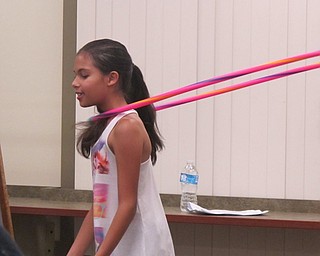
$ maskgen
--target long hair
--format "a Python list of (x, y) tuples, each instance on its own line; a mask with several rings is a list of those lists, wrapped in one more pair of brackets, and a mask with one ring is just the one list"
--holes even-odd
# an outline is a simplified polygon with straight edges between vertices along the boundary
[[(142, 74), (139, 68), (131, 62), (132, 60), (125, 46), (118, 42), (108, 39), (100, 39), (88, 43), (78, 51), (77, 55), (84, 53), (89, 55), (95, 67), (99, 69), (102, 73), (106, 75), (113, 71), (119, 72), (119, 85), (127, 103), (130, 103), (147, 98), (150, 96)], [(80, 132), (77, 139), (77, 149), (80, 154), (89, 159), (91, 149), (95, 142), (99, 139), (107, 124), (108, 119), (104, 118), (96, 121), (84, 122), (78, 124), (78, 128), (80, 128)], [(153, 104), (137, 109), (138, 114), (142, 121), (149, 136), (152, 145), (151, 156), (152, 163), (155, 164), (157, 159), (157, 151), (162, 150), (164, 146), (156, 121), (156, 114)]]

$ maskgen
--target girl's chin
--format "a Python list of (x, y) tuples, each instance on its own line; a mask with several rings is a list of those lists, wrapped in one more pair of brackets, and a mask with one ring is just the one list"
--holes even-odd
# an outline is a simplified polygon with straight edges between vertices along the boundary
[(80, 101), (79, 103), (81, 107), (86, 108), (94, 106), (93, 104), (90, 104), (83, 102)]

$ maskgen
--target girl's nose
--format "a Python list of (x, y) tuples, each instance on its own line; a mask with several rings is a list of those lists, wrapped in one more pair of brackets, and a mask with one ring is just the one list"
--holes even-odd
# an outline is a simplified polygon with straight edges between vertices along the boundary
[(71, 84), (73, 88), (75, 88), (79, 87), (79, 83), (78, 83), (76, 78), (73, 78), (75, 79), (71, 82), (73, 83)]

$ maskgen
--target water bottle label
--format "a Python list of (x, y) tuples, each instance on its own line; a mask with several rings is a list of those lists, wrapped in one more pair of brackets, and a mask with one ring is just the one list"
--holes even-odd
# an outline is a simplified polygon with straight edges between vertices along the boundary
[(197, 185), (198, 183), (198, 175), (194, 175), (185, 173), (181, 173), (180, 177), (180, 181), (181, 183), (192, 184)]

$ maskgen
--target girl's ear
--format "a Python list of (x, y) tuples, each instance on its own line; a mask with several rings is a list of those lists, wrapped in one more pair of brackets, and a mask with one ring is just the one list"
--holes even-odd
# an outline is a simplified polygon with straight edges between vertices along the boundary
[(106, 77), (106, 81), (108, 86), (112, 86), (118, 83), (119, 79), (119, 75), (118, 72), (114, 71), (111, 71)]

